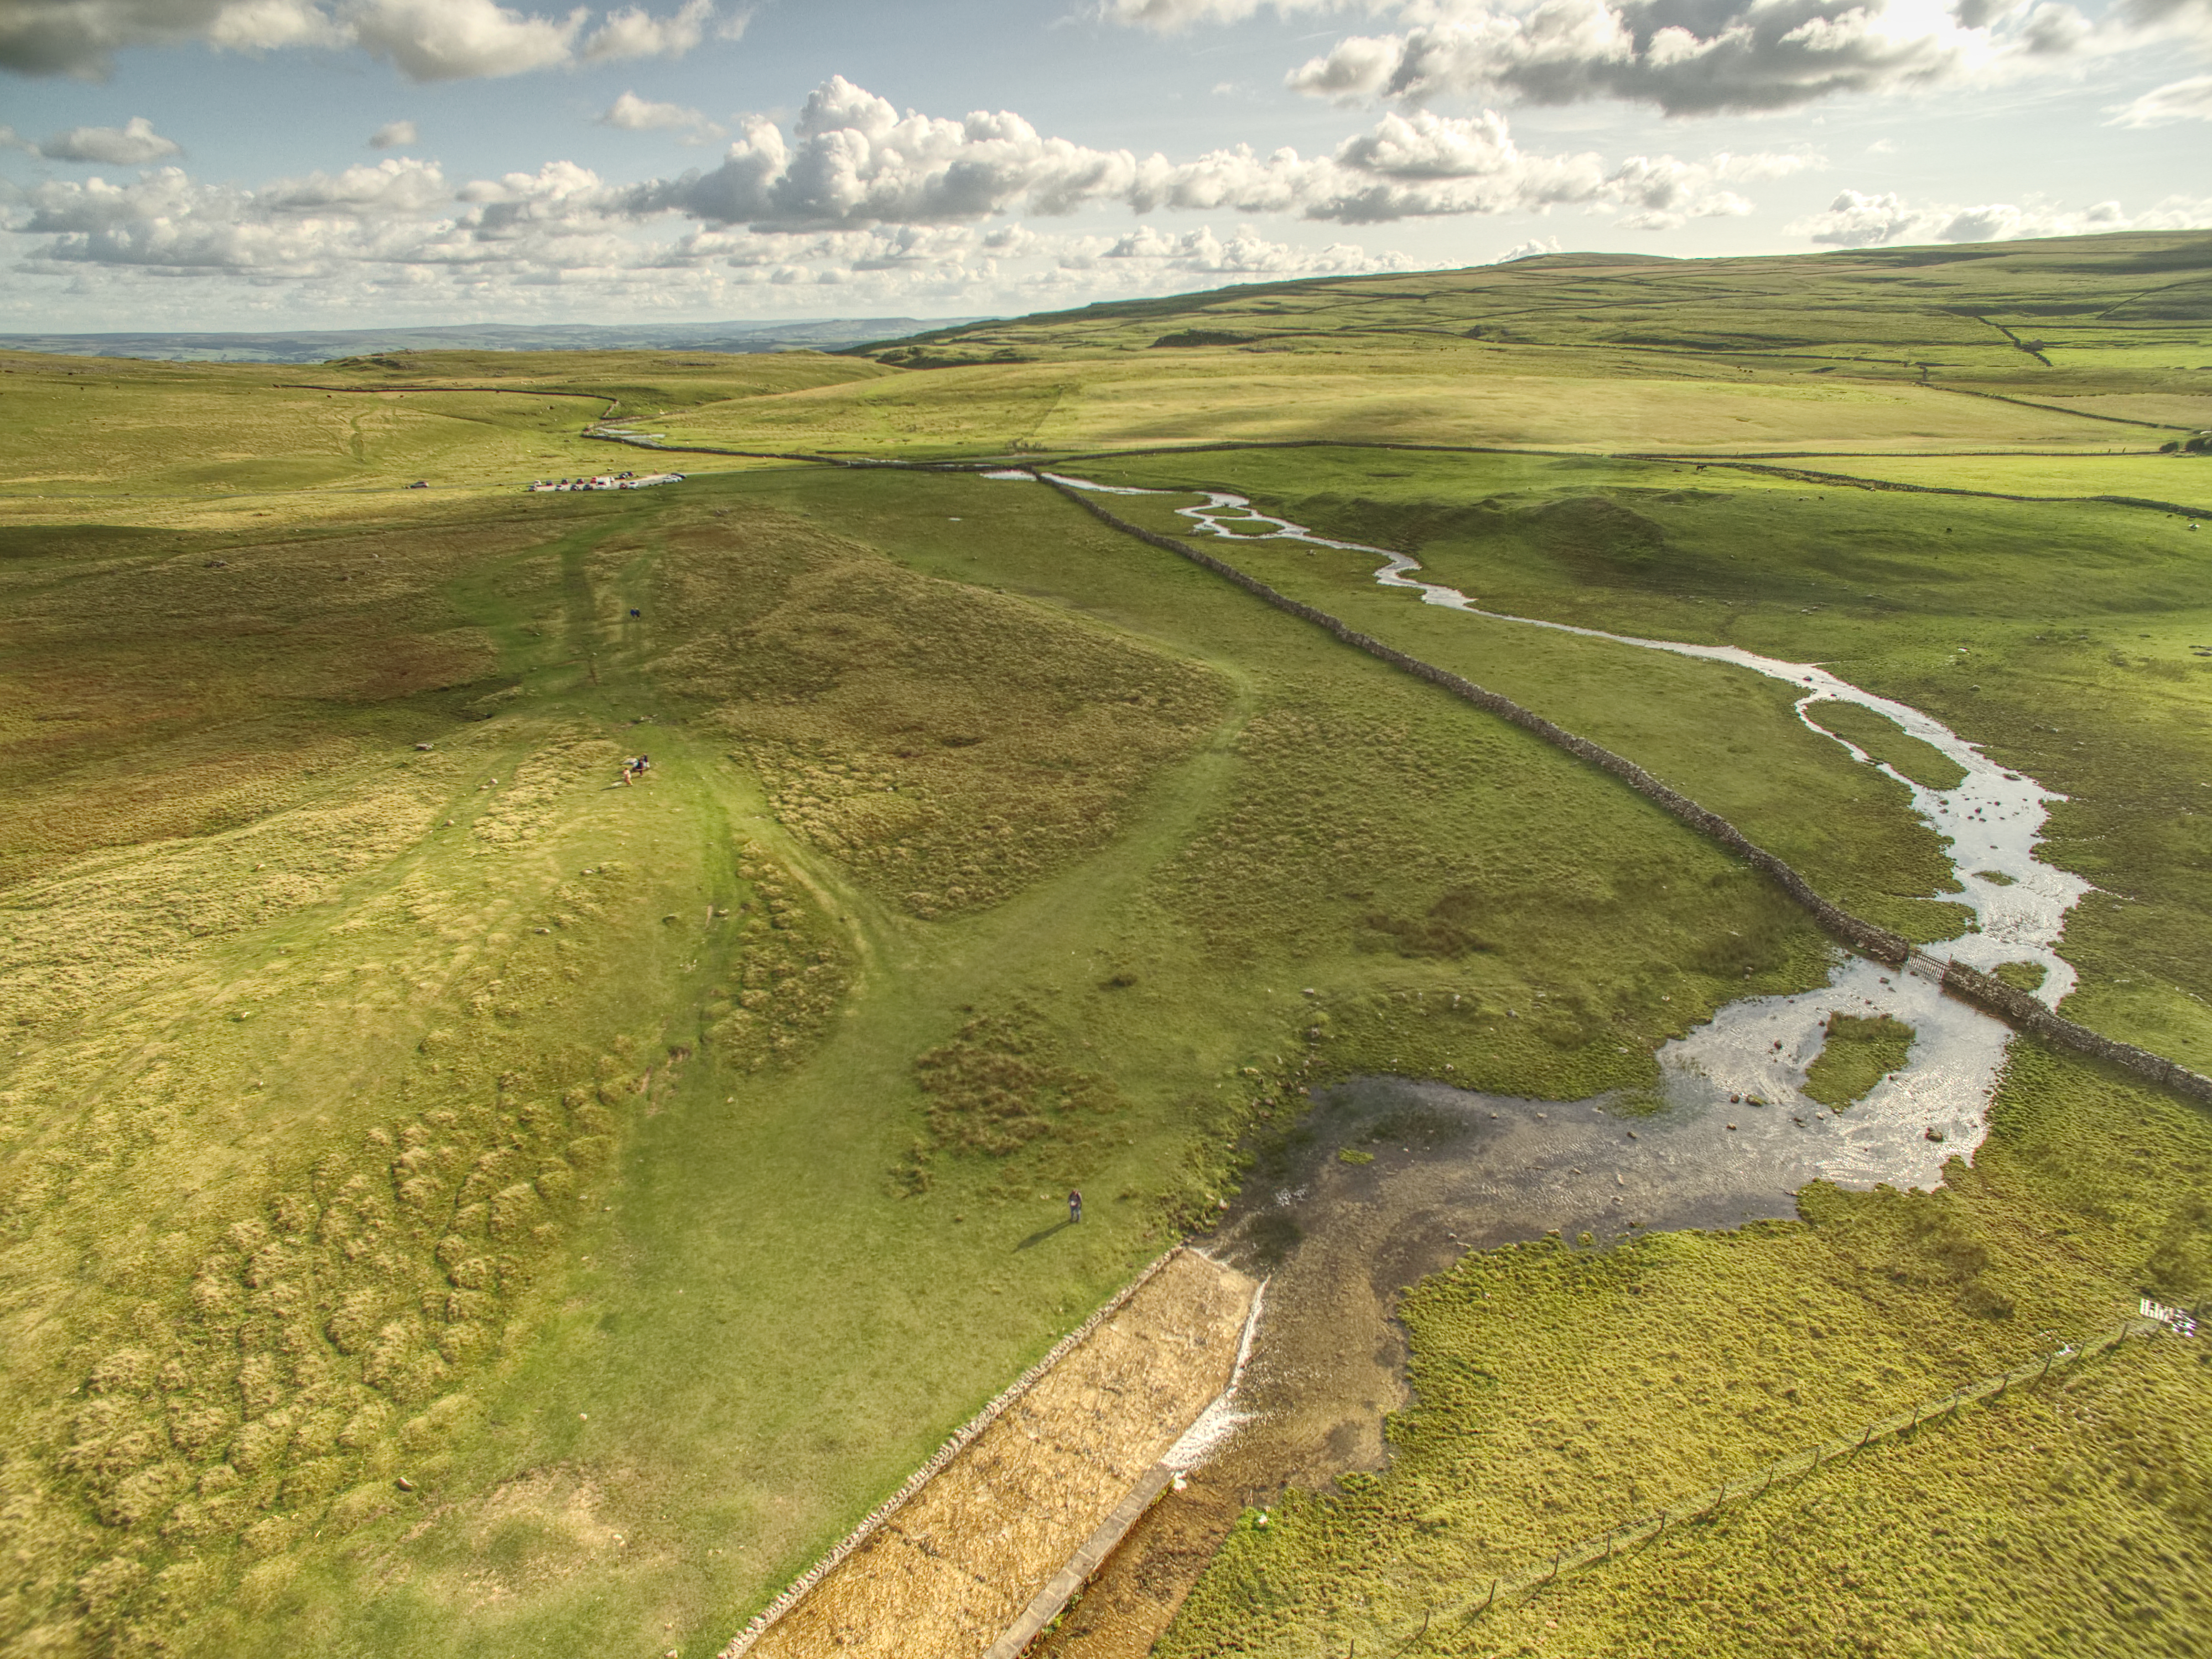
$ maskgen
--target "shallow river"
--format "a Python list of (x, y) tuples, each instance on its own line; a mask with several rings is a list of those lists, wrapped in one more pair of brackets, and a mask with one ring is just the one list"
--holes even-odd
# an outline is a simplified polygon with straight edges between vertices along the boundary
[[(1257, 1340), (1234, 1403), (1237, 1432), (1213, 1436), (1188, 1484), (1149, 1513), (1044, 1652), (1073, 1659), (1143, 1655), (1240, 1510), (1291, 1484), (1308, 1487), (1384, 1462), (1382, 1416), (1405, 1402), (1403, 1334), (1392, 1316), (1397, 1292), (1472, 1249), (1542, 1237), (1737, 1225), (1751, 1218), (1794, 1217), (1796, 1190), (1816, 1178), (1853, 1188), (1937, 1185), (1944, 1159), (1977, 1149), (2011, 1030), (1915, 972), (1850, 956), (1839, 958), (1825, 985), (1795, 995), (1743, 998), (1660, 1051), (1663, 1109), (1624, 1116), (1609, 1097), (1559, 1103), (1492, 1097), (1411, 1079), (1363, 1078), (1318, 1097), (1310, 1143), (1288, 1176), (1248, 1188), (1212, 1247), (1272, 1274)], [(2057, 947), (2065, 916), (2089, 884), (2034, 858), (2053, 793), (2002, 766), (1922, 711), (1861, 690), (1820, 667), (1717, 647), (1620, 635), (1489, 611), (1461, 591), (1418, 580), (1419, 562), (1401, 552), (1329, 538), (1255, 511), (1243, 496), (1217, 492), (1182, 512), (1196, 532), (1236, 540), (1286, 539), (1375, 556), (1377, 582), (1491, 623), (1556, 629), (1627, 647), (1694, 657), (1784, 681), (1798, 690), (1797, 717), (1869, 765), (1876, 762), (1820, 723), (1823, 704), (1850, 702), (1881, 713), (1954, 761), (1966, 775), (1955, 789), (1932, 791), (1882, 766), (1911, 790), (1913, 807), (1943, 836), (1974, 927), (1923, 953), (1985, 969), (2009, 961), (2042, 964), (2041, 999), (2054, 1005), (2075, 982)], [(1832, 1014), (1893, 1016), (1917, 1033), (1905, 1064), (1842, 1114), (1813, 1103), (1802, 1089)], [(1253, 1261), (1249, 1223), (1268, 1211), (1294, 1221), (1304, 1237), (1279, 1262)], [(1187, 493), (1133, 490), (1061, 477), (1069, 487), (1113, 494)], [(1372, 1152), (1372, 1164), (1344, 1164), (1334, 1153), (1346, 1145)]]
[[(1850, 1186), (1936, 1184), (1944, 1158), (1977, 1148), (2010, 1030), (2003, 1023), (1942, 992), (1933, 977), (1853, 956), (1840, 959), (1825, 986), (1791, 996), (1748, 998), (1724, 1006), (1711, 1021), (1659, 1052), (1668, 1123), (1726, 1114), (1737, 1126), (1714, 1152), (1771, 1173), (1778, 1196), (1817, 1177)], [(2075, 970), (2056, 951), (2067, 911), (2088, 890), (2088, 884), (2034, 857), (2053, 794), (2030, 777), (2004, 769), (1939, 721), (1911, 707), (1859, 689), (1815, 664), (1792, 663), (1736, 648), (1638, 638), (1490, 611), (1458, 590), (1418, 580), (1419, 562), (1402, 552), (1321, 537), (1303, 526), (1258, 513), (1240, 495), (1212, 492), (1202, 505), (1181, 509), (1196, 532), (1232, 540), (1285, 539), (1376, 556), (1379, 585), (1419, 592), (1422, 601), (1495, 623), (1563, 631), (1628, 647), (1703, 659), (1787, 682), (1798, 690), (1797, 716), (1868, 765), (1878, 763), (1820, 724), (1822, 705), (1849, 702), (1878, 712), (1955, 762), (1967, 775), (1954, 789), (1933, 791), (1881, 766), (1911, 791), (1913, 808), (1946, 839), (1961, 903), (1972, 908), (1976, 925), (1958, 937), (1924, 947), (1924, 956), (1986, 969), (2005, 962), (2035, 962), (2045, 969), (2039, 997), (2052, 1006), (2075, 985)], [(1802, 1088), (1831, 1014), (1891, 1015), (1917, 1032), (1906, 1063), (1841, 1117), (1805, 1097)], [(1163, 494), (1061, 477), (1071, 487), (1115, 494)]]

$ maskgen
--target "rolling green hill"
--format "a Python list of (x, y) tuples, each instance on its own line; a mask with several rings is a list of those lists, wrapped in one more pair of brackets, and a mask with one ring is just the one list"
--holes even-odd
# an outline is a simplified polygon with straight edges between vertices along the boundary
[[(1395, 549), (1510, 614), (1830, 664), (2062, 792), (2043, 856), (2095, 882), (2066, 931), (2076, 1018), (2212, 1068), (2212, 542), (2180, 508), (2212, 500), (2212, 458), (2162, 453), (2211, 400), (2212, 240), (2180, 234), (1717, 262), (1554, 257), (1468, 271), (1261, 286), (943, 331), (853, 356), (420, 352), (277, 368), (0, 355), (0, 1009), (1, 1650), (46, 1656), (708, 1654), (1144, 1261), (1310, 1137), (1305, 1088), (1373, 1073), (1648, 1110), (1658, 1048), (1732, 1002), (1821, 983), (1833, 948), (1776, 889), (1603, 775), (988, 463), (1046, 461), (1160, 495), (1116, 500), (1155, 530), (1206, 490), (1236, 490), (1330, 535)], [(2212, 1291), (2212, 1132), (2201, 1109), (2023, 1043), (1977, 1157), (1935, 1194), (1808, 1187), (1800, 1219), (1738, 1231), (1479, 1251), (1407, 1301), (1414, 1395), (1390, 1470), (1243, 1516), (1163, 1650), (1308, 1656), (1351, 1618), (1389, 1628), (1419, 1586), (1520, 1567), (1610, 1522), (1624, 1497), (1697, 1490), (1735, 1455), (1867, 1420), (2109, 1322), (2138, 1295)], [(1571, 1652), (1971, 1651), (2184, 1652), (2204, 1626), (2205, 1528), (2207, 1376), (2174, 1340), (2011, 1434), (1923, 1439), (1819, 1499), (1827, 1534), (1773, 1503), (1534, 1610), (1509, 1640)], [(1959, 925), (1950, 857), (1905, 789), (1796, 718), (1791, 688), (1728, 665), (1466, 616), (1375, 585), (1371, 556), (1255, 539), (1213, 548), (1279, 589), (1603, 742), (1725, 813), (1840, 902), (1928, 940)], [(639, 493), (524, 495), (531, 478), (666, 464), (688, 479)], [(1091, 1197), (1083, 1229), (1051, 1229), (1072, 1185)], [(1434, 1650), (1488, 1653), (1510, 1636), (1474, 1628)]]

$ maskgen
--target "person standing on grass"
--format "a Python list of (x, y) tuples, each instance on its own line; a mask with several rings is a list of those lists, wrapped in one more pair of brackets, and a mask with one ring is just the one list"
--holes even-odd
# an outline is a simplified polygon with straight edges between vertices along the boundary
[(1069, 1218), (1071, 1224), (1082, 1223), (1083, 1216), (1082, 1198), (1079, 1190), (1071, 1190), (1068, 1198)]

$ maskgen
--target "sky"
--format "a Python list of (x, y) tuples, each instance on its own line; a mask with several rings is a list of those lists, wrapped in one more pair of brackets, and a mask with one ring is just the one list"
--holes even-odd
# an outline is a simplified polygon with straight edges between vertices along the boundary
[(495, 0), (0, 0), (0, 331), (175, 331), (1004, 315), (1293, 276), (1468, 266), (1559, 248), (1692, 257), (2212, 225), (2212, 0), (646, 0), (625, 5), (501, 5)]

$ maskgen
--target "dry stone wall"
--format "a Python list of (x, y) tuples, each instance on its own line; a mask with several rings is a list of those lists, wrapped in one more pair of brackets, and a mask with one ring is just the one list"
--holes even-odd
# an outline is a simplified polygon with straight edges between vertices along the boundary
[[(1578, 736), (1495, 692), (1391, 647), (1322, 611), (1297, 601), (1238, 568), (1176, 538), (1152, 532), (1123, 520), (1085, 493), (1042, 476), (1042, 481), (1113, 528), (1201, 566), (1281, 610), (1322, 628), (1342, 641), (1517, 726), (1621, 781), (1663, 810), (1760, 870), (1832, 936), (1868, 956), (1902, 967), (1914, 953), (1911, 943), (1901, 935), (1851, 915), (1822, 896), (1793, 866), (1752, 841), (1731, 823), (1668, 786), (1631, 761)], [(2201, 1101), (2212, 1103), (2212, 1079), (2148, 1051), (2108, 1039), (2053, 1012), (2031, 995), (1960, 963), (1945, 964), (1941, 982), (1952, 994), (2050, 1042), (2100, 1060)]]
[(1103, 1325), (1114, 1317), (1147, 1285), (1184, 1252), (1180, 1243), (1157, 1258), (951, 1436), (902, 1486), (758, 1613), (719, 1654), (716, 1659), (738, 1659), (840, 1565), (863, 1546), (943, 1470)]

